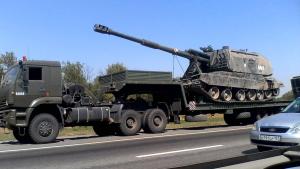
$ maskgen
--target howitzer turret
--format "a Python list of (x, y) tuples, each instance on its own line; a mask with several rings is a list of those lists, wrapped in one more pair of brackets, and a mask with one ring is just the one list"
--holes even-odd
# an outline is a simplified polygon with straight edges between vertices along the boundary
[(187, 69), (184, 75), (181, 79), (190, 97), (197, 98), (204, 95), (205, 99), (209, 99), (215, 101), (247, 101), (254, 101), (256, 100), (261, 101), (270, 100), (279, 95), (279, 88), (283, 85), (272, 77), (272, 68), (270, 63), (266, 58), (259, 54), (244, 51), (232, 50), (228, 47), (224, 47), (218, 50), (214, 50), (210, 47), (206, 48), (201, 48), (202, 51), (191, 49), (183, 51), (176, 48), (167, 47), (148, 40), (138, 38), (117, 32), (103, 25), (96, 24), (94, 27), (94, 31), (105, 34), (113, 35), (125, 39), (135, 42), (147, 47), (164, 51), (190, 60), (190, 64)]

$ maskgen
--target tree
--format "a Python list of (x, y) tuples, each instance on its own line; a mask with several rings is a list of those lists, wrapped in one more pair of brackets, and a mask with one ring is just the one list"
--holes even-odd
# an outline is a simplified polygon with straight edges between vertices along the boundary
[[(104, 94), (99, 92), (101, 85), (99, 81), (99, 77), (104, 74), (100, 73), (100, 75), (95, 78), (91, 92), (97, 93), (97, 97), (101, 99), (100, 100), (107, 102), (110, 102), (114, 100), (114, 96), (111, 94)], [(116, 64), (111, 64), (107, 66), (105, 73), (105, 75), (107, 75), (120, 72), (127, 70), (126, 66), (125, 66), (121, 63), (114, 63)]]
[(117, 63), (109, 65), (108, 65), (106, 69), (106, 75), (120, 72), (125, 71), (127, 68), (121, 63)]
[(63, 74), (64, 80), (64, 82), (69, 83), (75, 83), (85, 85), (87, 84), (87, 75), (86, 73), (84, 64), (80, 63), (81, 62), (72, 63), (68, 61), (69, 62), (63, 63), (62, 69), (64, 76)]
[(290, 101), (294, 99), (294, 96), (292, 91), (289, 91), (287, 92), (280, 97), (279, 100), (288, 101)]
[(17, 58), (16, 58), (14, 53), (12, 52), (6, 52), (5, 54), (1, 54), (0, 59), (0, 74), (1, 78), (2, 76), (8, 69), (10, 67), (16, 63), (17, 62)]

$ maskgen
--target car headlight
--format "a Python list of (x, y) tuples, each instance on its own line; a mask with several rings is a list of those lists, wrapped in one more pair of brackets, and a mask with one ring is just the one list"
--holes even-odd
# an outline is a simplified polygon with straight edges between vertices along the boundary
[(291, 133), (295, 134), (300, 133), (300, 123), (297, 123), (294, 127), (290, 129), (290, 133)]
[(252, 127), (253, 132), (254, 131), (257, 131), (258, 128), (257, 123), (254, 123)]

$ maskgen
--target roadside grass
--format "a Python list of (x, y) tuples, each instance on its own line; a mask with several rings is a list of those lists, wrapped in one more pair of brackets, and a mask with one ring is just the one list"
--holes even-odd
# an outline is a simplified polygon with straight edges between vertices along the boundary
[[(181, 124), (177, 124), (171, 123), (167, 125), (167, 129), (174, 129), (187, 128), (206, 127), (217, 126), (221, 126), (225, 125), (225, 123), (223, 119), (223, 115), (221, 114), (215, 114), (214, 116), (210, 115), (208, 117), (208, 121), (202, 122), (185, 122), (183, 116), (181, 116)], [(95, 135), (93, 131), (92, 127), (88, 126), (83, 126), (81, 127), (67, 127), (60, 131), (59, 137), (60, 136), (76, 136), (91, 135)], [(13, 140), (14, 140), (14, 138), (11, 131), (7, 129), (0, 129), (0, 141)]]

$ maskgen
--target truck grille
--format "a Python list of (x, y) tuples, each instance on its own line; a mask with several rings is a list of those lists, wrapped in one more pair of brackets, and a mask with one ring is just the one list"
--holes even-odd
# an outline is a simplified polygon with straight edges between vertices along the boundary
[(0, 101), (0, 110), (7, 108), (8, 106), (7, 102), (5, 98), (2, 98)]
[(289, 129), (289, 127), (262, 127), (261, 126), (260, 131), (263, 132), (278, 133), (286, 133)]

